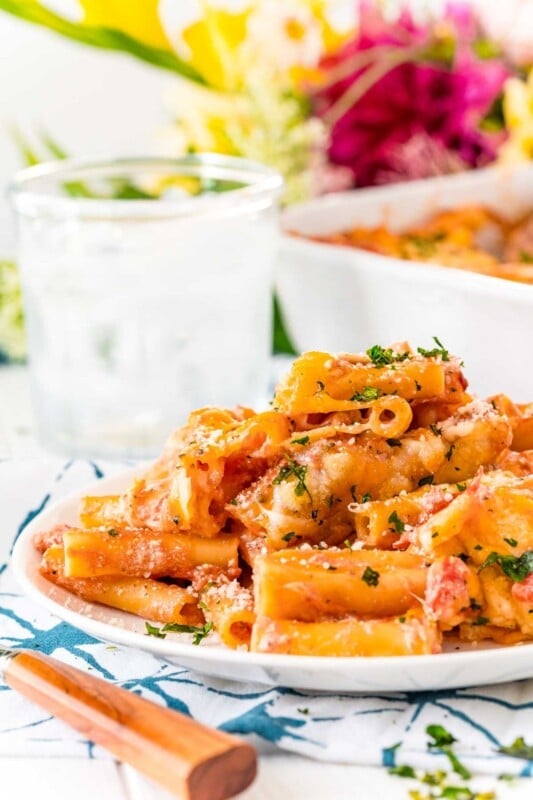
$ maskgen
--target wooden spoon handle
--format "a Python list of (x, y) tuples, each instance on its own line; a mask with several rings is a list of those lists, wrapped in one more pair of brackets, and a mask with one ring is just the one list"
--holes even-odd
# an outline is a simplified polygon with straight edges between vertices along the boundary
[(186, 716), (157, 705), (121, 688), (43, 655), (29, 651), (11, 651), (0, 658), (6, 683), (92, 740), (109, 750), (119, 759), (126, 762), (186, 800), (224, 800), (245, 789), (254, 779), (257, 767), (255, 750), (248, 744), (232, 736), (204, 726)]

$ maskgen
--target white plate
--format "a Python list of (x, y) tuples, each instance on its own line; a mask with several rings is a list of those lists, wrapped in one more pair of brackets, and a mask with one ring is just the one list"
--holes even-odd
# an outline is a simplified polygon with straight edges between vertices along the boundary
[[(531, 346), (533, 335), (533, 286), (432, 264), (405, 261), (358, 249), (315, 242), (284, 235), (276, 270), (276, 286), (285, 321), (298, 350), (326, 350), (332, 352), (357, 352), (377, 343), (384, 345), (407, 339), (414, 346), (431, 347), (432, 336), (437, 335), (448, 349), (465, 360), (465, 371), (474, 392), (484, 396), (504, 391), (516, 401), (529, 402), (533, 397), (533, 378)], [(533, 208), (533, 163), (510, 168), (501, 166), (415, 182), (332, 194), (290, 207), (283, 215), (283, 228), (307, 235), (327, 234), (355, 226), (370, 227), (384, 223), (399, 231), (426, 218), (437, 210), (473, 204), (487, 205), (505, 216), (517, 217)], [(516, 365), (527, 365), (529, 369), (516, 369)]]
[(168, 634), (165, 640), (146, 636), (144, 621), (130, 614), (86, 602), (40, 577), (38, 570), (40, 556), (32, 546), (32, 534), (58, 523), (77, 524), (79, 499), (86, 494), (97, 495), (115, 494), (124, 491), (130, 484), (135, 471), (129, 470), (119, 475), (98, 481), (71, 495), (38, 515), (27, 527), (19, 538), (13, 553), (12, 564), (16, 577), (28, 595), (60, 618), (100, 640), (146, 651), (164, 660), (205, 674), (240, 681), (322, 691), (354, 691), (367, 693), (379, 691), (414, 691), (461, 687), (502, 682), (533, 677), (533, 643), (511, 647), (458, 645), (460, 649), (436, 655), (394, 657), (342, 658), (261, 654), (230, 650), (219, 643), (214, 636), (207, 637), (199, 646), (191, 645), (189, 635)]

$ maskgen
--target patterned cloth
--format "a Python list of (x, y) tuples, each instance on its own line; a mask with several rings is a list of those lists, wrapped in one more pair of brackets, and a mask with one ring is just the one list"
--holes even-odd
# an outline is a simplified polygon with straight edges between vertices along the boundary
[[(511, 743), (518, 735), (533, 738), (533, 681), (473, 689), (370, 695), (330, 695), (236, 683), (202, 676), (168, 665), (149, 655), (101, 643), (57, 619), (22, 595), (9, 569), (9, 552), (18, 534), (43, 508), (70, 492), (105, 474), (109, 475), (124, 466), (51, 460), (35, 462), (0, 461), (0, 643), (15, 647), (36, 648), (151, 699), (230, 732), (247, 735), (263, 753), (276, 747), (323, 760), (369, 765), (388, 765), (407, 763), (425, 769), (447, 768), (443, 756), (427, 752), (426, 725), (441, 723), (458, 738), (457, 753), (475, 772), (533, 774), (533, 764), (496, 754), (498, 745)], [(105, 752), (0, 683), (0, 756), (71, 756), (106, 757)]]

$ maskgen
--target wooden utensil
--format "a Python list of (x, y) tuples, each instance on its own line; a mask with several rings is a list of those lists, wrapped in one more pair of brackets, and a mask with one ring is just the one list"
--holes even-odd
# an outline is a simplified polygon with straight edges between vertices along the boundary
[(256, 752), (251, 746), (237, 738), (202, 725), (186, 716), (155, 704), (127, 691), (42, 654), (24, 650), (11, 650), (0, 647), (0, 674), (8, 685), (114, 754), (185, 800), (224, 800), (245, 789), (254, 779), (257, 769)]

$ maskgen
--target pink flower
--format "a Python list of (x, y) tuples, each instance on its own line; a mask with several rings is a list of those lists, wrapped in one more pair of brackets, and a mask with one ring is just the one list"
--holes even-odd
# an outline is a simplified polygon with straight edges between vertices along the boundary
[[(495, 158), (501, 137), (482, 131), (479, 124), (500, 94), (509, 71), (500, 59), (480, 59), (473, 48), (480, 34), (473, 12), (462, 3), (450, 4), (440, 22), (427, 25), (417, 24), (406, 9), (394, 23), (387, 22), (376, 5), (368, 0), (360, 2), (360, 26), (357, 36), (323, 64), (328, 84), (315, 98), (316, 112), (331, 124), (328, 154), (331, 162), (351, 169), (356, 184), (361, 186), (412, 177), (425, 177), (439, 169), (444, 172), (485, 165)], [(417, 145), (418, 158), (412, 163), (408, 144), (413, 138)], [(425, 168), (422, 150), (432, 151)], [(359, 90), (368, 81), (368, 89)]]

